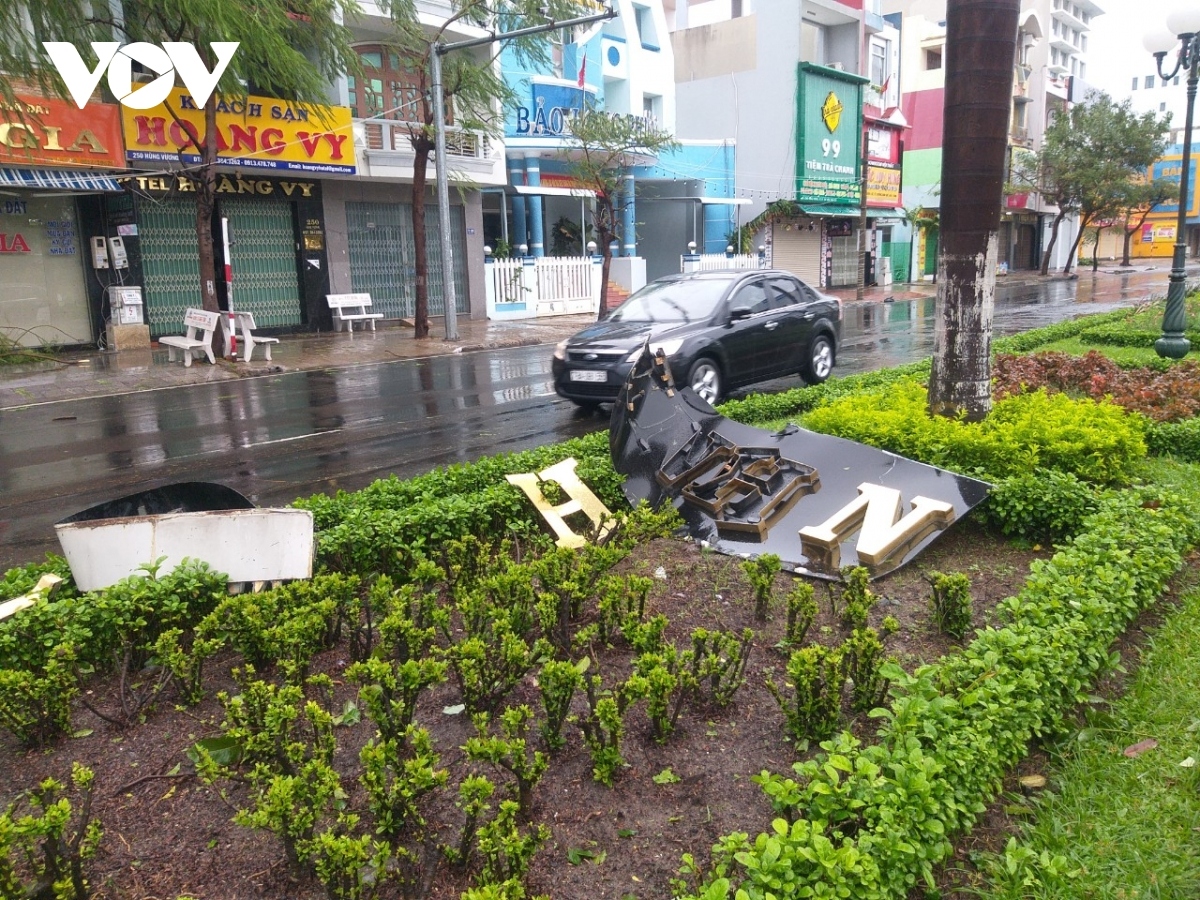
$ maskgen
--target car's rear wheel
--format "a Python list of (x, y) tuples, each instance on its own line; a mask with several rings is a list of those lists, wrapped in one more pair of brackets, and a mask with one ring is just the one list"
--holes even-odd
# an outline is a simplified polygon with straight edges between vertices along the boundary
[(819, 334), (813, 338), (801, 368), (801, 375), (808, 384), (818, 384), (827, 380), (831, 373), (834, 363), (834, 351), (832, 342), (825, 334)]
[(700, 398), (711, 405), (715, 405), (720, 399), (722, 395), (722, 375), (719, 367), (715, 361), (707, 357), (702, 357), (694, 362), (689, 371), (687, 383)]

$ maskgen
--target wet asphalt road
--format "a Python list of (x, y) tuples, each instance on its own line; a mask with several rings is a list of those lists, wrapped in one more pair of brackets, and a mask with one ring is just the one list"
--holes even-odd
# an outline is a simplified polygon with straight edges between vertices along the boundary
[[(96, 503), (175, 481), (219, 481), (263, 506), (282, 505), (312, 493), (358, 489), (390, 473), (405, 478), (448, 464), (546, 444), (606, 427), (606, 414), (585, 415), (554, 395), (550, 382), (550, 347), (539, 346), (323, 371), (300, 372), (104, 398), (81, 399), (5, 412), (0, 437), (0, 571), (59, 552), (53, 522)], [(848, 305), (838, 374), (877, 369), (928, 356), (933, 346), (934, 300), (930, 298)], [(998, 288), (995, 333), (1010, 334), (1079, 315), (1137, 303), (1153, 292), (1162, 294), (1162, 272), (1150, 278), (1140, 274), (1094, 282), (1086, 272), (1078, 282), (1050, 282), (1026, 288)], [(755, 390), (794, 387), (798, 379), (779, 379)]]

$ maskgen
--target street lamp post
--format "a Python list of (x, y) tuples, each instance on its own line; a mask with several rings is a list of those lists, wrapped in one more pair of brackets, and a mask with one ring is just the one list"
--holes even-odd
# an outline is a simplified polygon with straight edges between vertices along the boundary
[[(1190, 342), (1184, 335), (1185, 324), (1186, 262), (1186, 218), (1189, 201), (1190, 166), (1194, 103), (1200, 78), (1200, 9), (1187, 4), (1168, 14), (1166, 22), (1167, 30), (1153, 32), (1145, 37), (1144, 46), (1156, 59), (1158, 73), (1164, 82), (1174, 78), (1183, 68), (1187, 70), (1187, 97), (1176, 236), (1161, 337), (1154, 344), (1158, 356), (1176, 359), (1184, 358), (1190, 348)], [(1178, 52), (1175, 64), (1170, 73), (1164, 72), (1163, 65), (1168, 53), (1178, 45)]]

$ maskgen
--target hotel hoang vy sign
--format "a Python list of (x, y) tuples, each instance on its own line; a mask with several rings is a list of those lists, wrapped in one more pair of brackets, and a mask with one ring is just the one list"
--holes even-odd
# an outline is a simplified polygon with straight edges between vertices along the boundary
[[(355, 174), (356, 168), (350, 109), (294, 103), (270, 98), (250, 96), (218, 100), (216, 121), (218, 157), (221, 164), (260, 169), (270, 169), (319, 174)], [(127, 163), (136, 168), (148, 162), (179, 162), (179, 150), (189, 149), (182, 158), (192, 164), (200, 161), (188, 137), (199, 142), (204, 134), (204, 112), (182, 88), (174, 88), (164, 105), (142, 110), (121, 108)]]

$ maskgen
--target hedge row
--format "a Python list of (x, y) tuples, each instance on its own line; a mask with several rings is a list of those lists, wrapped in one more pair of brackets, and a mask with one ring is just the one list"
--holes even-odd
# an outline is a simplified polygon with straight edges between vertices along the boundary
[(608, 456), (607, 432), (569, 440), (555, 445), (488, 457), (472, 463), (456, 464), (408, 479), (400, 479), (394, 475), (377, 481), (355, 492), (338, 491), (334, 496), (319, 494), (297, 500), (291, 505), (313, 512), (315, 530), (322, 531), (345, 519), (350, 511), (364, 508), (377, 509), (398, 509), (456, 496), (479, 492), (504, 481), (505, 474), (539, 471), (567, 457), (574, 456), (581, 461), (581, 472), (584, 460)]
[[(1151, 348), (1157, 339), (1162, 336), (1162, 331), (1135, 330), (1119, 322), (1091, 326), (1081, 331), (1078, 336), (1084, 343), (1109, 346)], [(1200, 332), (1188, 331), (1184, 335), (1191, 341), (1193, 346), (1200, 346)]]
[(447, 541), (473, 535), (508, 533), (517, 537), (539, 535), (543, 530), (525, 493), (504, 481), (504, 474), (540, 471), (570, 456), (577, 460), (576, 473), (611, 511), (628, 507), (621, 491), (621, 478), (612, 467), (606, 431), (535, 450), (487, 458), (471, 465), (455, 466), (406, 481), (387, 479), (356, 493), (340, 492), (335, 498), (315, 497), (295, 503), (313, 511), (318, 530), (317, 563), (322, 568), (361, 575), (386, 574), (404, 583), (416, 556), (436, 554)]
[(1172, 456), (1183, 461), (1200, 462), (1200, 418), (1192, 418), (1176, 422), (1152, 423), (1147, 428), (1146, 441), (1149, 452), (1161, 456)]
[(808, 428), (874, 446), (933, 465), (995, 480), (1039, 468), (1054, 469), (1100, 485), (1126, 481), (1133, 463), (1145, 455), (1144, 420), (1113, 404), (1040, 391), (1020, 394), (996, 402), (989, 417), (977, 423), (927, 415), (927, 389), (923, 383), (901, 379), (887, 393), (866, 393), (837, 400), (808, 413), (802, 421)]
[(1099, 672), (1109, 663), (1109, 646), (1138, 612), (1153, 602), (1182, 561), (1184, 551), (1200, 539), (1200, 517), (1195, 497), (1153, 496), (1148, 491), (1128, 491), (1105, 499), (1078, 536), (1050, 560), (1035, 565), (1022, 592), (999, 607), (1004, 627), (983, 629), (962, 653), (908, 675), (893, 667), (897, 685), (878, 744), (863, 748), (848, 734), (822, 745), (826, 754), (795, 767), (798, 780), (765, 774), (759, 779), (781, 817), (752, 842), (744, 833), (727, 836), (714, 849), (714, 867), (693, 892), (680, 892), (679, 900), (765, 900), (769, 897), (852, 897), (864, 900), (905, 897), (921, 877), (931, 884), (934, 865), (952, 854), (951, 836), (972, 825), (999, 788), (1004, 772), (1023, 757), (1030, 739), (1052, 732), (1070, 706), (1083, 700)]

